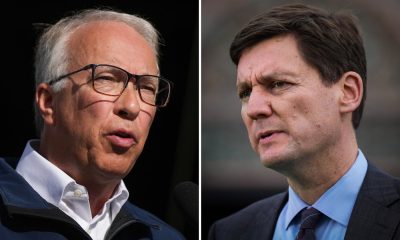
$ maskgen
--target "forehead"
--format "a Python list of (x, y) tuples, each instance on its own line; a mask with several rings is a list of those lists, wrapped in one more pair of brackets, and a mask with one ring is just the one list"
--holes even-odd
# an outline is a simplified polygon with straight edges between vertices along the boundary
[(124, 23), (113, 21), (94, 21), (84, 25), (75, 31), (71, 36), (69, 43), (72, 59), (79, 65), (84, 65), (92, 63), (99, 63), (112, 64), (126, 69), (135, 73), (140, 73), (140, 71), (154, 72), (157, 67), (157, 59), (156, 54), (150, 44), (136, 30)]
[(295, 37), (291, 35), (283, 35), (264, 40), (244, 50), (238, 64), (237, 75), (238, 73), (238, 81), (248, 81), (260, 75), (271, 75), (284, 72), (287, 73), (293, 73), (305, 71), (311, 68), (304, 60), (298, 48)]

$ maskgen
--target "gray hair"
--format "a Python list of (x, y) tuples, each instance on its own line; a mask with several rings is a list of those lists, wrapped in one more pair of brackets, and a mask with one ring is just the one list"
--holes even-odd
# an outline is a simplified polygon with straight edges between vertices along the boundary
[[(46, 29), (39, 39), (36, 49), (35, 62), (35, 81), (36, 87), (43, 82), (48, 82), (66, 73), (70, 57), (67, 45), (70, 38), (75, 31), (82, 26), (88, 23), (98, 21), (114, 21), (124, 23), (136, 30), (149, 43), (155, 54), (158, 57), (159, 36), (157, 31), (149, 21), (137, 16), (110, 10), (89, 9), (80, 12), (71, 16), (62, 19), (55, 24)], [(39, 136), (41, 133), (44, 123), (37, 105), (34, 102), (36, 129)], [(53, 89), (57, 91), (61, 90), (65, 85), (65, 81), (59, 81), (53, 85)]]

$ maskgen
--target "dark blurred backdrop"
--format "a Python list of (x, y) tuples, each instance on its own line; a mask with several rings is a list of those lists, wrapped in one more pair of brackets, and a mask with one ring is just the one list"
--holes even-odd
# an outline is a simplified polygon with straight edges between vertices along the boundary
[(229, 57), (229, 47), (236, 33), (253, 17), (278, 5), (297, 2), (310, 4), (334, 11), (341, 9), (352, 12), (359, 18), (367, 56), (368, 80), (366, 105), (363, 118), (357, 133), (360, 147), (369, 161), (395, 176), (400, 176), (400, 78), (400, 13), (400, 2), (396, 0), (327, 0), (323, 1), (313, 0), (246, 0), (202, 0), (202, 70), (202, 138), (202, 235), (205, 240), (211, 223), (234, 212), (255, 201), (287, 189), (287, 184), (285, 178), (273, 171), (263, 167), (255, 153), (251, 149), (245, 128), (240, 115), (240, 102), (236, 94), (236, 69)]
[(2, 6), (2, 11), (8, 13), (0, 17), (2, 23), (1, 72), (1, 98), (0, 102), (2, 111), (0, 123), (0, 156), (8, 156), (19, 157), (23, 150), (28, 139), (36, 138), (33, 117), (33, 102), (34, 90), (33, 67), (32, 62), (35, 42), (40, 31), (33, 27), (33, 23), (44, 23), (51, 24), (70, 13), (81, 9), (97, 7), (109, 7), (129, 13), (137, 14), (149, 20), (161, 34), (162, 38), (160, 65), (162, 75), (174, 82), (172, 98), (168, 106), (158, 111), (144, 150), (130, 174), (125, 180), (130, 193), (130, 200), (139, 206), (151, 212), (180, 230), (190, 239), (197, 239), (196, 228), (189, 226), (171, 197), (172, 190), (177, 183), (184, 181), (191, 181), (198, 184), (198, 28), (198, 1), (185, 1), (178, 4), (170, 1), (117, 1), (92, 1), (79, 1), (47, 2), (35, 1), (26, 5), (21, 2), (8, 2), (7, 6)]

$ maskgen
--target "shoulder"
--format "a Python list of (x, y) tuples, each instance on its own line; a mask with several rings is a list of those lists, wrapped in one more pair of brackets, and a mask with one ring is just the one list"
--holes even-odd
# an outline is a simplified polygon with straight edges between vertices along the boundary
[(367, 173), (364, 180), (362, 187), (363, 190), (367, 190), (368, 192), (375, 193), (375, 191), (381, 192), (383, 188), (387, 191), (388, 189), (392, 189), (392, 191), (396, 191), (396, 192), (400, 193), (400, 179), (392, 176), (385, 172), (379, 169), (370, 163), (368, 166)]
[(399, 236), (400, 235), (398, 227), (400, 222), (400, 183), (399, 179), (389, 175), (369, 163), (366, 175), (365, 177), (353, 208), (346, 232), (346, 238), (351, 239), (377, 239), (380, 237), (384, 236), (388, 239), (400, 239)]
[(374, 200), (383, 204), (388, 204), (392, 201), (400, 199), (400, 179), (392, 176), (381, 170), (369, 163), (368, 167), (367, 172), (362, 185), (360, 191), (359, 195), (361, 196), (376, 199)]
[(264, 217), (269, 214), (271, 209), (279, 208), (279, 207), (281, 203), (284, 199), (286, 195), (286, 193), (279, 193), (281, 194), (274, 195), (270, 197), (256, 202), (225, 218), (219, 221), (222, 223), (231, 222), (240, 222), (240, 224), (243, 224), (243, 222), (249, 220), (254, 219), (255, 215), (256, 216)]
[(175, 229), (171, 226), (165, 222), (149, 212), (129, 202), (127, 202), (124, 206), (125, 210), (126, 210), (133, 215), (136, 219), (140, 221), (146, 225), (151, 229), (154, 239), (175, 239), (179, 240), (184, 238), (181, 233), (180, 233)]
[[(247, 231), (251, 231), (260, 227), (259, 225), (264, 225), (265, 222), (275, 221), (287, 199), (287, 191), (256, 202), (233, 214), (218, 221), (214, 223), (210, 230), (210, 235), (215, 235), (226, 236), (224, 237), (215, 237), (221, 239), (227, 239), (226, 234), (233, 236), (237, 236), (242, 235)], [(214, 239), (211, 236), (210, 239)]]

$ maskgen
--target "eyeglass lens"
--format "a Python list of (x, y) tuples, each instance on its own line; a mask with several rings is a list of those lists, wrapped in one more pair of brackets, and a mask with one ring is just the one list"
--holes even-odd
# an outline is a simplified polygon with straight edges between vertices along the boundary
[[(93, 77), (93, 86), (96, 91), (108, 95), (120, 95), (124, 90), (129, 80), (129, 73), (123, 70), (116, 67), (104, 65), (98, 65), (94, 68)], [(165, 105), (168, 100), (170, 87), (167, 81), (156, 76), (145, 75), (141, 75), (136, 77), (135, 82), (136, 87), (138, 90), (141, 100), (151, 105), (157, 106), (161, 106)]]

